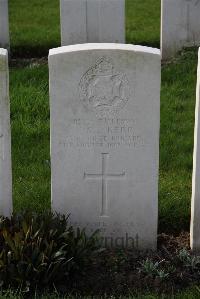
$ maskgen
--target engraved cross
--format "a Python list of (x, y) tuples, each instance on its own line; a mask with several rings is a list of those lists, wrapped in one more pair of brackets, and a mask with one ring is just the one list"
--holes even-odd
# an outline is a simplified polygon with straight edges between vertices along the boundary
[(102, 190), (102, 201), (101, 216), (103, 217), (108, 216), (108, 191), (107, 193), (108, 181), (111, 180), (116, 180), (125, 178), (125, 172), (120, 173), (116, 174), (110, 173), (107, 172), (107, 162), (109, 158), (109, 154), (107, 153), (102, 153), (102, 168), (101, 173), (96, 173), (90, 174), (84, 173), (84, 179), (101, 180)]

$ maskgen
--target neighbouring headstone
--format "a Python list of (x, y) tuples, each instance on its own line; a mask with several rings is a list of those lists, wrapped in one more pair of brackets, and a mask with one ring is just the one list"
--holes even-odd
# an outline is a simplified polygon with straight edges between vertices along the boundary
[(125, 43), (125, 0), (60, 0), (61, 29), (61, 42), (62, 46), (67, 45), (79, 44), (86, 43)]
[(9, 36), (9, 25), (8, 8), (8, 0), (0, 0), (0, 47), (3, 48), (9, 49), (10, 45)]
[(161, 48), (162, 58), (165, 59), (169, 58), (176, 54), (176, 52), (180, 50), (184, 47), (199, 45), (200, 43), (200, 0), (162, 0), (161, 8), (162, 12), (161, 21)]
[(12, 178), (11, 171), (11, 143), (10, 122), (10, 115), (9, 92), (9, 85), (8, 62), (8, 52), (4, 49), (0, 49), (0, 215), (10, 216), (12, 211)]
[(191, 248), (195, 251), (200, 251), (200, 50), (199, 48), (198, 61), (197, 77), (196, 100), (195, 122), (194, 141), (193, 166), (192, 190), (191, 215), (191, 228), (190, 226), (191, 231), (190, 238)]
[(130, 45), (112, 44), (86, 44), (58, 48), (50, 50), (49, 58), (50, 80), (51, 139), (52, 198), (52, 210), (61, 213), (69, 213), (72, 224), (76, 227), (86, 228), (88, 234), (100, 229), (103, 242), (105, 246), (121, 246), (156, 249), (157, 235), (158, 193), (159, 132), (160, 98), (160, 76), (161, 70), (160, 53), (158, 49)]

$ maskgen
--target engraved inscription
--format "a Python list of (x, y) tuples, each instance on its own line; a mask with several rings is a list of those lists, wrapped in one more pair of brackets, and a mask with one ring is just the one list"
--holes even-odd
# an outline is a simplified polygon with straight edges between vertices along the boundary
[(107, 190), (108, 180), (116, 180), (125, 178), (125, 172), (124, 172), (117, 174), (108, 173), (107, 170), (107, 162), (109, 158), (109, 154), (107, 153), (102, 153), (102, 168), (101, 173), (94, 173), (92, 174), (84, 173), (84, 179), (101, 180), (102, 188), (102, 201), (101, 216), (104, 217), (108, 216), (108, 194)]
[(101, 118), (103, 119), (92, 120), (76, 119), (72, 119), (69, 123), (66, 128), (66, 133), (68, 130), (68, 133), (64, 139), (59, 141), (59, 144), (66, 148), (92, 148), (94, 147), (107, 149), (114, 148), (122, 147), (129, 148), (136, 148), (144, 146), (144, 141), (142, 137), (142, 133), (138, 129), (138, 128), (134, 119), (127, 119)]
[(105, 116), (117, 112), (123, 108), (129, 99), (130, 94), (130, 90), (128, 80), (125, 74), (118, 72), (115, 68), (110, 58), (103, 57), (98, 59), (94, 66), (89, 69), (83, 76), (79, 84), (79, 89), (81, 101), (88, 110), (95, 112), (97, 116)]
[[(98, 229), (103, 233), (107, 233), (106, 232), (110, 226), (110, 224), (108, 225), (105, 218), (101, 218), (101, 220), (100, 221), (92, 222), (89, 221), (85, 222), (87, 223), (78, 221), (75, 222), (71, 222), (69, 223), (75, 227), (84, 227), (91, 232), (91, 233), (96, 231), (98, 227)], [(129, 222), (116, 222), (116, 220), (113, 224), (112, 234), (113, 233), (117, 231), (123, 227), (125, 230), (130, 229), (135, 227), (135, 226), (133, 221)]]

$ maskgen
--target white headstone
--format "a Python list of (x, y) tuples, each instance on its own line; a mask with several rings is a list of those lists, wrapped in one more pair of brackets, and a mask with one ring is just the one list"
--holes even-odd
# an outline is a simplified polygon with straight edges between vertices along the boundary
[(9, 43), (10, 45), (9, 36), (9, 28), (8, 11), (8, 0), (0, 0), (0, 47), (4, 48), (9, 49)]
[(196, 99), (195, 124), (194, 138), (194, 142), (193, 165), (193, 169), (192, 188), (192, 192), (191, 215), (191, 231), (190, 238), (191, 248), (195, 251), (200, 251), (200, 51), (199, 49), (198, 60), (197, 78)]
[(12, 190), (11, 167), (11, 143), (10, 122), (10, 115), (9, 92), (9, 86), (8, 63), (8, 52), (4, 49), (0, 49), (0, 215), (10, 216), (12, 209)]
[(200, 0), (163, 0), (161, 5), (162, 9), (161, 26), (161, 46), (162, 58), (165, 59), (169, 58), (175, 55), (177, 51), (181, 50), (184, 47), (200, 45)]
[(124, 246), (155, 249), (157, 236), (158, 192), (159, 129), (160, 99), (160, 77), (161, 67), (159, 50), (150, 48), (130, 45), (112, 44), (84, 44), (50, 50), (49, 58), (50, 78), (51, 139), (52, 195), (52, 206), (54, 211), (61, 213), (69, 213), (73, 226), (85, 227), (88, 233), (101, 229), (104, 244), (108, 246)]
[(85, 43), (125, 43), (125, 0), (60, 0), (61, 20), (61, 45), (69, 45)]

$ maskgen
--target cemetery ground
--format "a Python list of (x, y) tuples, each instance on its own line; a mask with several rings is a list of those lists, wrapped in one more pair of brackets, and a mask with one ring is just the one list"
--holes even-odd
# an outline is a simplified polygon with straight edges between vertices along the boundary
[[(160, 160), (160, 192), (159, 231), (171, 233), (189, 229), (191, 185), (192, 160), (195, 95), (196, 76), (197, 54), (197, 50), (186, 50), (171, 63), (162, 66), (161, 115)], [(49, 115), (48, 82), (48, 72), (47, 61), (44, 59), (32, 59), (34, 60), (11, 61), (10, 80), (11, 114), (12, 133), (14, 194), (14, 206), (17, 211), (23, 208), (29, 208), (40, 212), (50, 207), (50, 168), (49, 145)]]
[[(49, 48), (54, 48), (60, 46), (59, 7), (59, 0), (42, 0), (42, 6), (40, 0), (31, 0), (27, 10), (27, 5), (26, 1), (18, 0), (10, 0), (9, 4), (10, 24), (10, 29), (12, 52), (13, 56), (22, 57), (33, 57), (33, 52), (35, 57), (47, 56)], [(160, 0), (126, 0), (126, 39), (128, 43), (130, 43), (153, 46), (159, 48), (160, 22)]]
[[(153, 263), (165, 259), (167, 268), (169, 263), (169, 256), (162, 247), (163, 244), (172, 255), (182, 248), (189, 248), (189, 231), (192, 161), (195, 96), (197, 53), (197, 49), (189, 49), (179, 54), (175, 60), (162, 66), (161, 117), (160, 160), (159, 221), (160, 245), (158, 254), (149, 257), (149, 262), (153, 259)], [(28, 209), (39, 212), (50, 209), (50, 172), (49, 139), (48, 69), (46, 58), (34, 59), (12, 60), (10, 72), (11, 117), (12, 131), (12, 149), (13, 153), (14, 205), (15, 210)], [(96, 266), (101, 267), (102, 281), (95, 266), (90, 269), (92, 277), (88, 276), (90, 281), (84, 280), (84, 286), (80, 284), (79, 288), (83, 291), (87, 284), (97, 293), (106, 292), (111, 293), (110, 284), (119, 294), (123, 293), (124, 285), (128, 284), (124, 280), (129, 279), (128, 285), (132, 293), (131, 286), (137, 289), (145, 288), (170, 293), (173, 289), (181, 289), (189, 285), (192, 277), (196, 281), (195, 275), (187, 272), (183, 273), (184, 279), (178, 281), (178, 286), (171, 284), (174, 278), (172, 273), (170, 285), (167, 269), (163, 273), (166, 278), (157, 279), (155, 284), (155, 272), (150, 280), (151, 273), (146, 273), (148, 278), (141, 276), (140, 280), (144, 279), (142, 285), (135, 283), (136, 273), (131, 269), (137, 270), (146, 258), (142, 257), (135, 260), (131, 253), (124, 253), (119, 251), (118, 253), (103, 253)], [(94, 283), (93, 277), (95, 277), (98, 284)], [(146, 267), (156, 266), (150, 263)]]
[[(160, 298), (159, 295), (152, 295), (157, 292), (169, 294), (162, 298), (171, 298), (172, 294), (191, 286), (193, 279), (194, 287), (174, 298), (200, 298), (200, 290), (198, 286), (198, 279), (194, 268), (198, 266), (199, 261), (190, 259), (187, 251), (181, 251), (181, 247), (188, 248), (189, 234), (192, 163), (194, 120), (197, 56), (197, 49), (189, 49), (179, 54), (176, 58), (162, 66), (161, 113), (160, 164), (159, 205), (159, 250), (157, 254), (136, 260), (132, 253), (119, 252), (102, 252), (97, 265), (99, 272), (94, 269), (91, 273), (100, 285), (94, 284), (100, 295), (106, 291), (110, 293), (110, 284), (116, 288), (116, 293), (110, 294), (104, 298), (114, 298), (122, 294), (122, 298), (134, 298), (138, 291), (144, 290), (151, 294), (143, 297), (139, 294), (137, 298)], [(12, 141), (13, 187), (14, 209), (18, 211), (28, 209), (39, 213), (50, 209), (50, 178), (49, 135), (49, 98), (47, 57), (49, 48), (59, 46), (60, 42), (59, 29), (59, 11), (58, 0), (42, 0), (43, 5), (41, 8), (41, 0), (34, 0), (27, 5), (26, 1), (18, 0), (10, 0), (10, 19), (12, 58), (10, 65), (10, 89), (11, 111)], [(158, 0), (128, 0), (126, 8), (127, 21), (127, 42), (159, 47), (159, 21), (160, 8)], [(179, 259), (176, 272), (178, 279), (177, 284), (171, 283), (175, 278), (173, 270), (167, 269), (171, 254), (175, 260)], [(137, 285), (136, 276), (137, 268), (141, 269), (138, 280), (142, 280), (142, 285)], [(110, 274), (103, 280), (98, 279), (100, 272)], [(127, 290), (130, 295), (123, 297), (124, 285), (128, 286)], [(17, 294), (7, 293), (7, 298), (18, 298)], [(167, 261), (164, 272), (160, 263), (163, 259)], [(44, 296), (44, 299), (61, 297), (54, 295)], [(73, 295), (65, 298), (73, 299), (77, 297)], [(82, 283), (87, 284), (86, 278)]]

